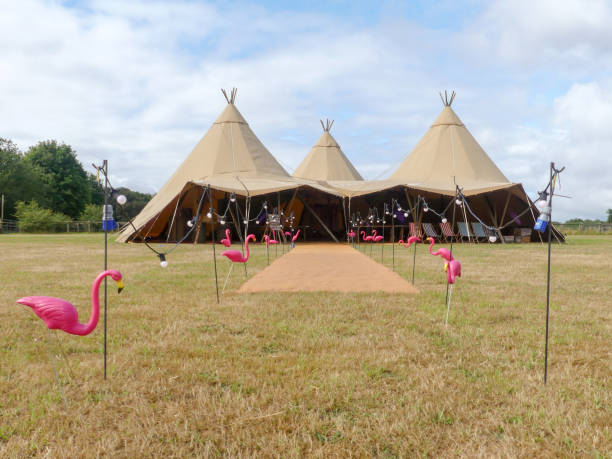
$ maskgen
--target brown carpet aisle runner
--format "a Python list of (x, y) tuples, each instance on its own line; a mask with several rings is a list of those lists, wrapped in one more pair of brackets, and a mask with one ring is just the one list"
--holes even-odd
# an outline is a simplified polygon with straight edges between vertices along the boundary
[(392, 270), (345, 244), (313, 243), (298, 245), (287, 254), (277, 259), (266, 268), (246, 281), (238, 291), (242, 293), (270, 291), (283, 291), (287, 292), (308, 291), (369, 292), (411, 293), (416, 294), (418, 290)]

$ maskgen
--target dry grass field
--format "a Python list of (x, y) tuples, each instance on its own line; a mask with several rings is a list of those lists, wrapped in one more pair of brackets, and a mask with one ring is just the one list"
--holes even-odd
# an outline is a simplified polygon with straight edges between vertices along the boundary
[[(612, 457), (612, 237), (572, 236), (565, 245), (553, 245), (551, 332), (548, 386), (543, 384), (546, 257), (545, 245), (457, 245), (454, 253), (463, 264), (463, 277), (456, 283), (448, 328), (444, 326), (445, 277), (440, 258), (428, 255), (423, 244), (417, 250), (416, 295), (320, 293), (264, 293), (241, 295), (236, 292), (245, 275), (237, 269), (220, 304), (215, 301), (211, 246), (182, 246), (168, 257), (169, 267), (165, 270), (143, 245), (110, 244), (110, 267), (123, 271), (126, 288), (120, 296), (109, 283), (109, 379), (103, 381), (102, 322), (90, 336), (80, 337), (57, 332), (51, 342), (56, 355), (62, 347), (72, 372), (55, 356), (69, 404), (65, 407), (55, 382), (47, 348), (47, 327), (29, 308), (14, 303), (21, 296), (42, 294), (64, 298), (77, 305), (83, 322), (89, 319), (91, 283), (103, 264), (102, 235), (67, 234), (61, 235), (0, 235), (0, 457), (254, 457)], [(409, 279), (413, 251), (401, 248), (396, 249), (396, 266), (401, 275)], [(259, 244), (248, 267), (250, 275), (265, 267), (265, 248)], [(390, 265), (390, 245), (385, 246), (385, 264)], [(228, 266), (220, 259), (221, 281)]]

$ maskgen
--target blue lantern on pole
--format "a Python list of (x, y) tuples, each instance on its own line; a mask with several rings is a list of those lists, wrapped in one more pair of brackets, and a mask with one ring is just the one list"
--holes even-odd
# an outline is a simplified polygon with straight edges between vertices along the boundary
[(107, 204), (103, 206), (103, 210), (102, 227), (103, 231), (108, 232), (113, 230), (117, 227), (117, 223), (114, 217), (113, 212), (113, 208), (111, 204)]

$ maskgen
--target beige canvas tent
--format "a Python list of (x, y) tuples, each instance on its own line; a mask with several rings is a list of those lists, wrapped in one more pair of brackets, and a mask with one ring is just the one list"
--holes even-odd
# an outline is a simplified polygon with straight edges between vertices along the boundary
[[(299, 185), (289, 175), (255, 135), (248, 124), (235, 105), (236, 90), (234, 88), (230, 95), (223, 91), (228, 103), (225, 109), (183, 162), (160, 190), (134, 220), (134, 225), (142, 237), (155, 237), (163, 233), (168, 234), (172, 229), (167, 226), (177, 215), (184, 220), (195, 213), (195, 208), (200, 192), (187, 192), (195, 187), (204, 186), (223, 192), (254, 196), (295, 188)], [(120, 234), (118, 241), (125, 242), (135, 237), (137, 232), (128, 225)], [(190, 209), (190, 212), (181, 212), (182, 209)], [(175, 227), (181, 228), (180, 221)], [(220, 198), (217, 194), (215, 201)]]
[(328, 181), (333, 180), (355, 180), (362, 181), (363, 179), (359, 173), (345, 155), (337, 142), (330, 132), (332, 126), (334, 121), (326, 120), (325, 124), (321, 119), (321, 124), (323, 128), (323, 132), (321, 136), (292, 175), (295, 177), (316, 180)]
[[(118, 242), (139, 241), (144, 239), (162, 242), (179, 240), (188, 230), (187, 224), (196, 215), (200, 199), (205, 190), (210, 190), (212, 204), (207, 200), (201, 207), (205, 210), (227, 208), (227, 200), (231, 194), (256, 201), (256, 208), (268, 197), (272, 206), (282, 210), (287, 205), (280, 192), (290, 191), (287, 201), (305, 200), (296, 192), (300, 188), (305, 192), (315, 190), (327, 196), (337, 197), (341, 193), (322, 182), (291, 177), (256, 136), (235, 105), (236, 88), (229, 95), (223, 91), (227, 101), (227, 106), (175, 172), (133, 221), (134, 227), (127, 225), (118, 236)], [(197, 232), (193, 236), (194, 241), (201, 240), (199, 228), (204, 227), (204, 239), (210, 228), (211, 219), (204, 212), (200, 212)], [(234, 209), (232, 220), (237, 231), (246, 215), (237, 215), (241, 209)], [(242, 211), (246, 213), (246, 200), (242, 199)], [(303, 204), (308, 209), (313, 209), (307, 204)]]
[[(417, 222), (433, 218), (431, 213), (425, 215), (417, 205), (417, 196), (425, 197), (433, 209), (448, 211), (453, 204), (457, 187), (463, 192), (475, 213), (489, 225), (502, 228), (498, 235), (511, 235), (515, 228), (532, 228), (538, 211), (532, 208), (521, 184), (508, 181), (451, 108), (454, 96), (443, 98), (443, 110), (420, 141), (388, 180), (364, 181), (346, 157), (329, 132), (332, 123), (328, 121), (321, 137), (292, 177), (287, 173), (255, 135), (234, 104), (236, 93), (233, 89), (229, 96), (223, 91), (229, 104), (167, 182), (134, 220), (135, 230), (130, 226), (123, 229), (117, 241), (143, 240), (170, 241), (179, 240), (196, 213), (203, 193), (208, 189), (210, 202), (204, 208), (225, 209), (231, 193), (242, 199), (243, 216), (237, 206), (232, 218), (239, 235), (242, 230), (239, 225), (246, 216), (247, 202), (255, 203), (255, 207), (268, 200), (280, 211), (301, 216), (295, 224), (311, 230), (313, 235), (338, 240), (344, 236), (353, 213), (360, 211), (364, 214), (369, 208), (379, 207), (393, 199), (406, 203), (412, 214), (410, 218)], [(214, 220), (201, 211), (194, 241), (205, 240)], [(474, 221), (463, 209), (458, 209), (464, 220)]]

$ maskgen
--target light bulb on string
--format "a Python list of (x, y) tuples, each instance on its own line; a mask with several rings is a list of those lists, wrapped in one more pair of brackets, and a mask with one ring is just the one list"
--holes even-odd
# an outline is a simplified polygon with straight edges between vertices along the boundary
[(236, 196), (235, 193), (231, 193), (230, 196), (230, 200), (233, 204), (236, 200)]
[(462, 200), (458, 198), (457, 200), (456, 198), (456, 205), (458, 206), (462, 206), (463, 202)]
[(398, 203), (397, 209), (400, 213), (402, 210), (401, 205), (400, 207)]
[(426, 205), (423, 209), (424, 212), (428, 212), (429, 210), (429, 209)]
[(446, 217), (443, 217), (441, 221), (443, 222), (441, 223), (447, 223), (448, 221)]
[(188, 221), (187, 222), (187, 226), (191, 228), (194, 226), (194, 221), (193, 219)]
[(248, 220), (243, 220), (243, 224), (246, 224), (244, 225), (248, 224)]
[(397, 214), (394, 213), (393, 216), (393, 218), (397, 218)]
[(225, 225), (226, 223), (224, 219), (221, 219), (220, 222), (221, 225)]
[(166, 268), (168, 266), (168, 262), (166, 260), (165, 254), (163, 253), (159, 253), (158, 256), (160, 260), (160, 265), (162, 268)]
[(209, 219), (212, 218), (212, 207), (206, 215), (208, 219), (209, 217)]
[(489, 241), (492, 243), (496, 242), (497, 238), (496, 236), (492, 235), (490, 236), (489, 237)]
[(406, 211), (404, 214), (404, 218), (405, 216), (407, 218), (409, 215), (408, 211), (407, 213)]
[(126, 196), (122, 194), (119, 194), (116, 199), (117, 203), (122, 206), (126, 204), (127, 200)]

